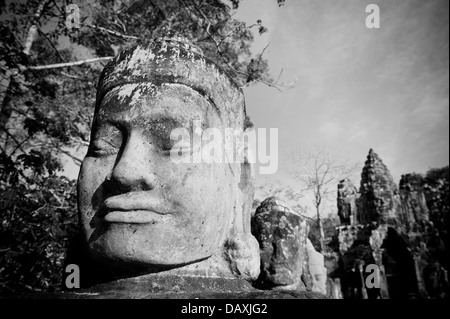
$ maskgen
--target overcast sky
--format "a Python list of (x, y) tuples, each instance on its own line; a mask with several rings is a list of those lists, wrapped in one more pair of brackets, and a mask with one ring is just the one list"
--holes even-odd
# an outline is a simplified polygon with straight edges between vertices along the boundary
[[(279, 8), (274, 0), (244, 0), (235, 17), (251, 24), (260, 18), (270, 31), (262, 36), (255, 36), (254, 52), (260, 51), (269, 43), (265, 56), (269, 60), (270, 71), (275, 79), (283, 68), (282, 80), (287, 83), (297, 80), (296, 87), (283, 93), (261, 84), (245, 89), (248, 112), (256, 127), (279, 127), (279, 147), (281, 153), (297, 148), (303, 148), (315, 145), (326, 145), (345, 155), (352, 161), (363, 163), (371, 147), (376, 151), (390, 170), (397, 184), (402, 174), (412, 172), (424, 173), (430, 168), (447, 166), (449, 160), (449, 0), (380, 0), (376, 1), (354, 0), (287, 0), (284, 6)], [(366, 6), (371, 3), (379, 5), (381, 16), (380, 29), (366, 29)], [(280, 177), (287, 162), (280, 156)]]

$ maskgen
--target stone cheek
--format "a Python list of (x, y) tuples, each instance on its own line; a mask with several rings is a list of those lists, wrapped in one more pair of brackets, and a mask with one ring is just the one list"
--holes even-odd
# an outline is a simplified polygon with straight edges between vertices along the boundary
[(260, 244), (261, 258), (261, 269), (260, 280), (264, 286), (273, 289), (286, 287), (286, 289), (298, 289), (302, 287), (301, 278), (304, 264), (303, 261), (306, 250), (306, 224), (299, 215), (293, 213), (287, 205), (278, 200), (272, 198), (263, 202), (252, 220), (252, 232), (255, 236)]

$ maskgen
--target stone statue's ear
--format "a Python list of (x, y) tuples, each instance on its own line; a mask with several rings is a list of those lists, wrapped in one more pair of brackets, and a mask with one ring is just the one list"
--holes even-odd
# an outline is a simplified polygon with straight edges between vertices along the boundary
[(253, 281), (257, 279), (260, 272), (260, 258), (259, 245), (255, 237), (250, 234), (241, 234), (238, 236), (234, 235), (226, 240), (224, 247), (225, 258), (228, 262), (231, 270), (234, 275), (249, 281)]
[(252, 164), (245, 160), (241, 165), (240, 177), (238, 186), (239, 190), (234, 205), (234, 211), (232, 224), (229, 235), (225, 242), (224, 249), (225, 258), (229, 263), (231, 270), (237, 276), (249, 280), (257, 280), (260, 270), (260, 260), (259, 245), (256, 239), (251, 233), (251, 212), (254, 195), (253, 170)]
[(249, 191), (252, 192), (252, 201), (253, 199), (254, 186), (255, 164), (255, 156), (254, 154), (256, 146), (256, 135), (252, 134), (251, 129), (246, 129), (244, 132), (244, 136), (247, 136), (247, 139), (242, 141), (244, 145), (240, 155), (242, 156), (241, 161), (241, 170), (239, 186), (240, 190), (245, 193)]
[(252, 199), (253, 201), (254, 191), (254, 177), (253, 172), (254, 168), (254, 164), (248, 163), (250, 162), (244, 161), (246, 162), (240, 164), (241, 166), (240, 174), (239, 187), (240, 191), (244, 193), (251, 193)]

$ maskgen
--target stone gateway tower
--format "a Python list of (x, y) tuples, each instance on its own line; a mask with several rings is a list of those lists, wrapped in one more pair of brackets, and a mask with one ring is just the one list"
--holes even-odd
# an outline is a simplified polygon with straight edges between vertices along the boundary
[[(429, 219), (429, 214), (425, 198), (424, 190), (411, 175), (403, 175), (398, 189), (388, 169), (377, 154), (371, 148), (362, 171), (359, 192), (349, 180), (341, 181), (338, 186), (337, 206), (341, 224), (337, 229), (337, 243), (339, 259), (339, 268), (334, 272), (339, 274), (343, 294), (345, 299), (372, 298), (389, 298), (393, 299), (420, 298), (428, 298), (430, 292), (427, 286), (448, 287), (447, 272), (442, 266), (434, 247), (440, 239), (439, 233)], [(368, 275), (365, 268), (369, 265), (375, 265), (379, 271), (379, 279), (375, 287), (367, 287), (366, 280)], [(439, 278), (440, 283), (431, 283), (432, 278)]]
[(399, 205), (399, 197), (398, 190), (389, 171), (386, 166), (375, 152), (371, 149), (367, 157), (361, 176), (360, 194), (358, 206), (359, 206), (358, 222), (361, 224), (367, 224), (373, 221), (383, 224), (391, 222), (395, 222)]

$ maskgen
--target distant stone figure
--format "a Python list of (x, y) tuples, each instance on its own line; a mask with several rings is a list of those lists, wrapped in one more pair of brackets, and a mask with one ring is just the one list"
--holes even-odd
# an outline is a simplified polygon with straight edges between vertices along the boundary
[(401, 177), (399, 189), (400, 199), (402, 203), (399, 210), (401, 217), (411, 230), (415, 223), (421, 223), (419, 222), (429, 221), (429, 211), (426, 200), (425, 192), (419, 180), (415, 180), (414, 175), (410, 174), (406, 174)]
[(256, 211), (255, 215), (252, 219), (252, 232), (256, 237), (260, 245), (261, 257), (261, 272), (259, 280), (261, 286), (267, 289), (284, 290), (306, 290), (306, 286), (302, 280), (302, 275), (307, 275), (308, 270), (307, 249), (307, 225), (303, 218), (289, 207), (285, 202), (275, 197), (270, 197), (263, 201)]
[(357, 224), (357, 210), (356, 201), (358, 197), (358, 193), (356, 187), (352, 183), (350, 179), (345, 179), (340, 181), (338, 185), (338, 194), (337, 198), (338, 214), (340, 221), (341, 225), (353, 225)]
[(307, 240), (307, 248), (309, 264), (309, 268), (312, 278), (313, 283), (312, 288), (312, 292), (318, 292), (323, 294), (327, 294), (327, 270), (324, 265), (324, 256), (320, 253), (316, 251), (310, 240)]
[[(203, 56), (202, 52), (186, 40), (176, 37), (162, 37), (146, 45), (140, 45), (124, 51), (106, 66), (99, 81), (90, 143), (88, 152), (82, 164), (78, 182), (78, 205), (85, 246), (92, 259), (113, 274), (128, 275), (156, 273), (210, 277), (255, 279), (259, 273), (259, 257), (258, 244), (250, 230), (250, 213), (254, 189), (248, 163), (174, 163), (170, 151), (176, 141), (171, 139), (171, 132), (177, 128), (185, 128), (192, 135), (197, 134), (191, 123), (198, 120), (202, 128), (233, 129), (243, 132), (246, 114), (243, 92), (220, 68)], [(184, 147), (191, 154), (191, 144)]]

